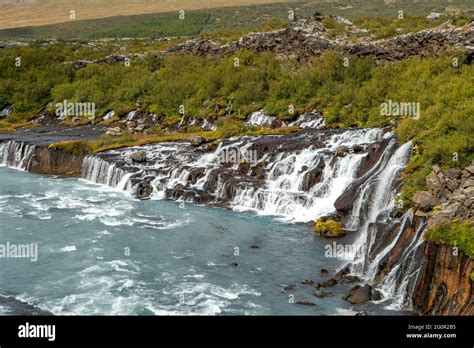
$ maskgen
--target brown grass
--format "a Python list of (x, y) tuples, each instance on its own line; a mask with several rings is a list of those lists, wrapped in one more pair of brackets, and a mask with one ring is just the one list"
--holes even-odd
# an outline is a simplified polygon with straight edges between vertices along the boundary
[[(172, 132), (160, 134), (150, 134), (146, 135), (142, 134), (135, 135), (125, 134), (119, 137), (104, 136), (100, 139), (87, 141), (83, 140), (78, 140), (64, 141), (48, 145), (50, 149), (60, 149), (73, 154), (79, 154), (96, 153), (121, 148), (147, 145), (150, 144), (164, 142), (187, 141), (196, 136), (202, 137), (207, 142), (211, 142), (225, 138), (221, 131), (218, 130), (214, 131), (200, 131), (188, 133), (176, 132)], [(295, 127), (285, 127), (287, 128), (272, 129), (264, 128), (260, 129), (250, 130), (242, 134), (233, 134), (230, 136), (239, 135), (283, 135), (301, 131)]]
[(43, 25), (61, 23), (70, 21), (69, 14), (71, 10), (75, 10), (77, 20), (103, 18), (115, 16), (132, 15), (176, 11), (178, 16), (178, 11), (183, 10), (194, 10), (220, 7), (253, 5), (282, 2), (286, 0), (43, 0), (31, 1), (23, 0), (18, 4), (11, 4), (11, 1), (4, 0), (0, 0), (0, 29)]

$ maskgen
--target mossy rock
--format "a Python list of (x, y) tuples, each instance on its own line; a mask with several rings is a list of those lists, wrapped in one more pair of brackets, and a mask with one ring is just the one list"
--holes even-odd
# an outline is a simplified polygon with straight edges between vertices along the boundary
[(343, 229), (342, 223), (333, 219), (329, 218), (319, 218), (315, 221), (314, 228), (314, 232), (318, 234), (323, 237), (333, 238), (338, 237), (342, 237), (346, 235), (345, 231)]

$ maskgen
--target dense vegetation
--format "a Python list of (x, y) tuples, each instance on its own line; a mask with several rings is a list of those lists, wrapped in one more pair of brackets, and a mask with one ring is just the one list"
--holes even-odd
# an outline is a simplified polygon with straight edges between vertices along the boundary
[(433, 240), (439, 242), (448, 244), (458, 248), (471, 258), (474, 258), (474, 225), (468, 221), (458, 221), (448, 224), (443, 224), (427, 231), (425, 239), (429, 241)]

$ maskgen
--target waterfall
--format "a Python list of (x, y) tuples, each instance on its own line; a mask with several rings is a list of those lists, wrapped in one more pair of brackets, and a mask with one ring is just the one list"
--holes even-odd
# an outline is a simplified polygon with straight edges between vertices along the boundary
[(323, 116), (318, 112), (316, 110), (312, 110), (314, 111), (306, 113), (300, 115), (297, 120), (287, 125), (291, 126), (295, 126), (303, 129), (308, 128), (315, 128), (313, 129), (321, 128), (325, 124)]
[[(381, 292), (385, 301), (389, 302), (388, 308), (395, 309), (412, 308), (412, 300), (410, 294), (412, 294), (422, 265), (419, 261), (422, 257), (424, 240), (423, 235), (427, 223), (422, 223), (417, 228), (414, 236), (397, 260), (397, 265), (393, 267), (389, 274), (383, 278), (382, 282), (377, 287)], [(397, 237), (391, 245), (393, 248), (402, 236), (405, 224), (411, 226), (413, 223), (413, 211), (410, 209), (404, 216), (402, 224), (400, 228), (400, 232)], [(388, 247), (380, 257), (381, 258), (391, 250)]]
[[(403, 170), (411, 155), (411, 142), (408, 142), (397, 149), (391, 158), (382, 155), (379, 165), (374, 166), (375, 171), (367, 173), (367, 177), (363, 185), (359, 188), (359, 192), (352, 211), (350, 225), (352, 228), (356, 227), (360, 220), (364, 221), (359, 227), (360, 235), (355, 244), (358, 250), (363, 250), (364, 257), (355, 258), (351, 268), (354, 273), (364, 277), (373, 278), (378, 262), (370, 262), (369, 254), (379, 231), (379, 230), (372, 231), (369, 227), (379, 219), (394, 220), (388, 215), (395, 207), (395, 199), (396, 191), (392, 186), (398, 174)], [(391, 141), (389, 147), (394, 145), (394, 141)], [(356, 253), (357, 256), (362, 253)]]
[(83, 161), (82, 172), (82, 177), (87, 180), (95, 183), (104, 185), (121, 190), (127, 191), (131, 189), (131, 184), (130, 179), (133, 173), (129, 173), (118, 167), (115, 163), (106, 161), (96, 156), (86, 156)]
[[(419, 274), (425, 225), (419, 218), (415, 231), (413, 211), (409, 210), (400, 218), (395, 215), (395, 199), (399, 189), (399, 175), (411, 157), (411, 142), (398, 147), (395, 134), (381, 129), (322, 130), (306, 129), (300, 132), (282, 136), (250, 136), (225, 139), (211, 151), (206, 145), (194, 146), (188, 142), (162, 143), (130, 148), (119, 149), (84, 157), (81, 176), (87, 180), (138, 195), (150, 195), (156, 199), (171, 199), (195, 203), (227, 207), (237, 211), (251, 211), (264, 215), (274, 216), (289, 222), (305, 222), (336, 213), (336, 201), (347, 192), (354, 192), (352, 204), (345, 223), (346, 228), (357, 234), (355, 242), (356, 252), (350, 265), (351, 272), (371, 283), (383, 296), (391, 308), (405, 308), (411, 305), (411, 294)], [(26, 143), (11, 140), (0, 144), (0, 165), (27, 170), (37, 147)], [(139, 162), (133, 160), (135, 151), (146, 151), (146, 160)]]
[(276, 119), (276, 117), (274, 116), (269, 116), (264, 113), (263, 110), (262, 110), (251, 113), (247, 121), (248, 124), (253, 126), (266, 127), (271, 127)]
[[(416, 217), (410, 209), (400, 217), (396, 214), (396, 198), (401, 184), (399, 175), (411, 157), (411, 141), (398, 147), (395, 134), (381, 129), (322, 130), (309, 128), (297, 133), (281, 136), (250, 136), (225, 139), (212, 151), (206, 145), (194, 146), (188, 142), (162, 143), (110, 151), (84, 157), (81, 176), (87, 180), (138, 195), (151, 195), (156, 199), (171, 199), (195, 203), (227, 207), (237, 211), (251, 211), (264, 215), (274, 216), (289, 222), (305, 222), (336, 213), (337, 200), (349, 192), (352, 196), (344, 227), (356, 234), (354, 253), (349, 269), (352, 273), (369, 282), (380, 292), (390, 308), (406, 308), (411, 306), (411, 295), (420, 271), (425, 220)], [(28, 170), (37, 147), (28, 143), (11, 140), (0, 144), (0, 165)], [(133, 160), (135, 151), (146, 151), (146, 160), (139, 162)]]
[[(201, 127), (202, 130), (211, 131), (213, 131), (217, 129), (217, 127), (206, 119), (205, 119)], [(192, 125), (191, 123), (190, 125)]]
[(0, 144), (0, 165), (5, 166), (11, 167), (23, 170), (27, 170), (29, 166), (32, 157), (35, 151), (35, 146), (24, 142), (19, 142), (11, 140)]
[[(420, 224), (408, 241), (403, 240), (406, 232), (413, 226), (413, 213), (410, 208), (401, 218), (396, 218), (393, 213), (397, 207), (395, 203), (398, 190), (396, 183), (397, 177), (406, 165), (411, 155), (411, 141), (397, 148), (391, 157), (385, 155), (391, 152), (386, 150), (384, 154), (363, 179), (363, 183), (358, 189), (348, 225), (358, 231), (359, 236), (354, 243), (357, 251), (350, 266), (351, 272), (372, 283), (374, 287), (380, 291), (384, 302), (389, 302), (388, 308), (411, 308), (411, 294), (419, 272), (421, 268), (421, 257), (425, 224)], [(396, 259), (387, 275), (382, 275), (378, 273), (380, 265), (386, 260), (390, 260), (391, 254), (402, 250), (400, 255), (396, 254)], [(394, 140), (386, 148), (395, 146)], [(389, 232), (394, 230), (396, 234), (392, 237)]]
[[(289, 126), (298, 127), (302, 129), (310, 128), (313, 129), (318, 129), (324, 126), (325, 122), (323, 117), (320, 113), (315, 110), (302, 114), (294, 121), (289, 123), (285, 122), (282, 122), (281, 127), (285, 127)], [(273, 127), (276, 123), (278, 117), (272, 116), (268, 116), (262, 110), (251, 113), (249, 116), (246, 123), (253, 126), (266, 127)]]
[[(152, 183), (154, 198), (166, 198), (181, 199), (193, 202), (228, 206), (237, 211), (254, 211), (260, 214), (277, 216), (287, 221), (296, 222), (306, 222), (321, 216), (335, 212), (334, 202), (355, 178), (355, 174), (365, 153), (357, 153), (351, 150), (357, 145), (365, 149), (371, 144), (381, 140), (384, 132), (379, 129), (358, 129), (342, 131), (312, 131), (294, 135), (289, 139), (280, 136), (260, 137), (238, 137), (225, 140), (213, 152), (198, 151), (188, 143), (165, 143), (111, 151), (97, 156), (89, 156), (84, 160), (83, 177), (90, 181), (115, 187), (123, 186), (130, 190), (141, 181), (145, 180)], [(259, 152), (258, 160), (253, 164), (237, 158), (229, 163), (222, 163), (222, 158), (231, 151), (242, 153)], [(134, 163), (130, 156), (137, 150), (145, 150), (148, 158), (146, 163)], [(335, 154), (342, 148), (346, 148), (348, 152), (340, 156)], [(250, 174), (259, 168), (264, 173), (260, 176)], [(134, 172), (127, 176), (126, 172)]]
[[(354, 176), (363, 155), (349, 155), (343, 158), (335, 157), (325, 149), (319, 149), (311, 146), (297, 153), (281, 153), (267, 168), (269, 173), (267, 181), (263, 187), (257, 188), (250, 186), (240, 191), (231, 204), (234, 209), (240, 211), (252, 210), (260, 214), (281, 216), (290, 221), (301, 222), (306, 222), (320, 216), (329, 214), (334, 212), (334, 202), (349, 184), (354, 180)], [(324, 164), (324, 169), (322, 175), (323, 180), (307, 191), (303, 190), (303, 182), (308, 173), (314, 170), (321, 160)], [(333, 146), (345, 144), (346, 142), (332, 138)]]

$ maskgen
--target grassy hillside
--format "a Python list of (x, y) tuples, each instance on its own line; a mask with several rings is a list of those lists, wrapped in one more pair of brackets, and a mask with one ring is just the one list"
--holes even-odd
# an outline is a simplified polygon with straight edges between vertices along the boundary
[[(386, 5), (383, 0), (346, 1), (342, 0), (336, 3), (330, 3), (318, 1), (304, 1), (297, 0), (288, 2), (257, 5), (259, 1), (253, 1), (252, 5), (236, 7), (226, 7), (186, 12), (184, 21), (179, 19), (177, 9), (171, 12), (123, 16), (89, 20), (75, 20), (60, 24), (40, 26), (31, 26), (4, 30), (0, 30), (0, 40), (17, 39), (45, 39), (49, 38), (78, 39), (90, 39), (132, 37), (194, 36), (200, 34), (218, 31), (236, 31), (257, 28), (272, 19), (288, 21), (288, 11), (293, 10), (296, 16), (312, 16), (316, 10), (328, 14), (336, 14), (352, 19), (358, 19), (368, 25), (372, 24), (366, 18), (385, 17), (389, 21), (397, 16), (399, 10), (403, 10), (405, 14), (414, 16), (429, 13), (434, 10), (443, 11), (447, 8), (472, 9), (473, 5), (464, 0), (417, 2), (417, 3), (405, 1), (400, 3)], [(0, 20), (6, 16), (5, 12), (0, 11)], [(388, 24), (386, 31), (396, 30)], [(232, 5), (238, 5), (238, 2), (232, 1)], [(109, 17), (115, 13), (110, 10)]]
[(134, 15), (151, 13), (174, 12), (181, 10), (190, 10), (216, 8), (231, 6), (247, 5), (279, 2), (279, 0), (105, 0), (45, 0), (27, 1), (23, 0), (6, 2), (3, 0), (3, 4), (0, 0), (0, 29), (30, 26), (47, 25), (67, 22), (71, 21), (70, 12), (71, 10), (75, 12), (75, 20), (81, 20)]

